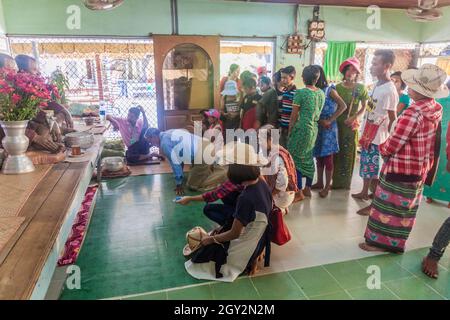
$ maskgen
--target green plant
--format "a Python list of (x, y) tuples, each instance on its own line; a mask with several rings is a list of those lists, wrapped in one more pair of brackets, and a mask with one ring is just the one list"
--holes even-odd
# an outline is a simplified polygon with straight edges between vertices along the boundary
[(52, 94), (52, 99), (61, 104), (66, 104), (67, 102), (66, 96), (65, 94), (65, 90), (69, 88), (69, 83), (67, 79), (60, 69), (56, 69), (51, 75), (51, 83), (57, 87), (59, 94), (59, 98), (53, 95)]
[(10, 69), (0, 69), (0, 119), (4, 121), (19, 121), (30, 120), (35, 117), (42, 107), (46, 106), (52, 94), (58, 95), (56, 87), (52, 85), (47, 85), (44, 78), (27, 73), (19, 73)]

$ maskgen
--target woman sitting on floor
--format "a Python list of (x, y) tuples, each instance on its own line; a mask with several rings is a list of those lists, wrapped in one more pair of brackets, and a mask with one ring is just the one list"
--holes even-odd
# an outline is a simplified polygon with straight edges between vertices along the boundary
[(260, 177), (260, 168), (263, 164), (258, 159), (258, 155), (250, 145), (237, 142), (228, 144), (225, 148), (224, 153), (225, 163), (229, 164), (228, 175), (231, 182), (243, 185), (244, 189), (238, 199), (231, 229), (225, 230), (221, 233), (206, 237), (202, 239), (200, 248), (192, 253), (190, 260), (185, 263), (185, 268), (190, 275), (198, 279), (217, 280), (227, 282), (233, 282), (242, 272), (248, 272), (253, 269), (265, 246), (270, 244), (268, 222), (272, 207), (272, 195), (266, 183)]
[(137, 107), (142, 115), (143, 119), (143, 123), (140, 135), (138, 140), (129, 145), (126, 154), (126, 159), (128, 164), (133, 165), (144, 164), (152, 159), (152, 157), (157, 155), (150, 155), (150, 149), (151, 145), (150, 144), (145, 137), (146, 132), (148, 128), (148, 121), (146, 116), (145, 111), (141, 105)]
[(294, 162), (291, 155), (286, 149), (279, 145), (279, 136), (275, 137), (272, 136), (272, 130), (277, 130), (271, 125), (264, 125), (259, 131), (259, 140), (263, 153), (268, 154), (269, 165), (263, 169), (264, 178), (272, 193), (275, 206), (281, 210), (283, 214), (288, 214), (288, 207), (294, 202), (295, 194), (298, 190), (297, 183), (297, 175)]

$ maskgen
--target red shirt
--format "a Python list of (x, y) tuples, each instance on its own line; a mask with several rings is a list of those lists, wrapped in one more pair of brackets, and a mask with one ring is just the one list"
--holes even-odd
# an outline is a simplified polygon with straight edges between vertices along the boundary
[(403, 112), (398, 121), (391, 136), (379, 147), (381, 155), (386, 158), (382, 170), (384, 174), (391, 173), (406, 175), (419, 176), (425, 179), (428, 172), (433, 165), (434, 159), (434, 147), (437, 127), (442, 118), (442, 106), (433, 99), (425, 99), (416, 102)]
[(241, 126), (244, 131), (251, 129), (255, 129), (256, 127), (257, 113), (257, 104), (261, 97), (258, 93), (253, 94), (255, 95), (245, 96), (245, 97), (241, 106), (241, 108), (243, 111), (242, 122), (242, 126)]
[(239, 193), (243, 191), (244, 187), (241, 185), (237, 185), (228, 180), (214, 190), (203, 194), (202, 196), (205, 202), (211, 203), (224, 198), (229, 195), (233, 193)]

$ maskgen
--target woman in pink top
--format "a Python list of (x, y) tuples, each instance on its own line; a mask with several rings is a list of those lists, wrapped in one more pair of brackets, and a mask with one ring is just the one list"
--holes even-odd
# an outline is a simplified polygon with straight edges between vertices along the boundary
[(129, 109), (127, 118), (111, 117), (113, 116), (108, 115), (107, 118), (111, 123), (113, 125), (114, 129), (119, 131), (124, 143), (127, 148), (139, 140), (143, 125), (142, 119), (139, 119), (141, 113), (140, 109), (136, 107), (133, 107)]

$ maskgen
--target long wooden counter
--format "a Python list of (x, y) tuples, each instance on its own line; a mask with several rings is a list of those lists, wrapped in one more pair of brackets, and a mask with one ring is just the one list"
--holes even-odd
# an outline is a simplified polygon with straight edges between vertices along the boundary
[(18, 215), (25, 217), (23, 229), (0, 266), (0, 299), (43, 299), (46, 293), (56, 266), (59, 255), (64, 248), (64, 244), (70, 232), (71, 226), (82, 201), (86, 190), (89, 184), (94, 168), (91, 162), (81, 163), (60, 163), (54, 166), (39, 184)]

